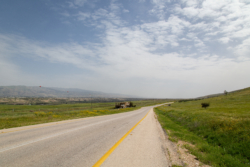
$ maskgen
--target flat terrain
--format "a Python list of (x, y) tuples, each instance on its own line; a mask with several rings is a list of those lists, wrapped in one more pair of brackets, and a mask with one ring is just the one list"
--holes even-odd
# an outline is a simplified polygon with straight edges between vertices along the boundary
[(114, 114), (118, 113), (131, 111), (137, 109), (141, 107), (154, 105), (159, 104), (165, 103), (169, 100), (164, 100), (158, 99), (160, 100), (150, 100), (136, 101), (132, 103), (137, 106), (123, 109), (114, 109), (115, 105), (115, 102), (101, 103), (81, 103), (71, 104), (49, 105), (8, 105), (0, 104), (0, 129), (5, 129), (15, 127), (45, 123), (72, 119), (89, 117), (101, 115), (105, 115)]
[[(123, 113), (75, 120), (46, 124), (31, 126), (24, 128), (15, 128), (13, 133), (11, 130), (1, 130), (5, 133), (0, 133), (0, 166), (22, 167), (27, 167), (34, 166), (38, 167), (43, 166), (87, 166), (93, 166), (113, 145), (149, 112), (148, 116), (134, 129), (129, 137), (124, 140), (111, 155), (106, 163), (113, 162), (112, 158), (115, 158), (115, 167), (130, 162), (133, 164), (140, 164), (144, 166), (148, 159), (151, 164), (158, 164), (158, 166), (167, 166), (168, 162), (166, 161), (164, 151), (161, 150), (161, 146), (160, 133), (157, 129), (153, 115), (152, 107), (144, 107), (134, 111)], [(140, 154), (145, 152), (145, 158)], [(122, 154), (124, 148), (126, 155)], [(141, 149), (146, 145), (145, 150)], [(132, 157), (135, 161), (130, 161)], [(121, 159), (116, 159), (117, 156)], [(125, 156), (123, 158), (119, 156)]]

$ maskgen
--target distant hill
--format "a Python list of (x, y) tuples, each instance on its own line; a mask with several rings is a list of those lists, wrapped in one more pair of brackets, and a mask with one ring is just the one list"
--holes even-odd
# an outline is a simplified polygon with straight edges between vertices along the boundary
[(92, 91), (80, 89), (72, 88), (60, 88), (32, 86), (0, 86), (0, 97), (58, 97), (62, 98), (73, 97), (124, 97), (122, 98), (129, 97), (134, 97), (134, 96), (118, 94), (105, 93), (97, 91)]
[(224, 95), (224, 93), (219, 93), (215, 94), (212, 94), (199, 97), (195, 98), (198, 99), (202, 99), (216, 97), (222, 95)]
[[(223, 93), (219, 93), (215, 94), (212, 94), (208, 95), (195, 98), (196, 99), (202, 99), (215, 97), (220, 96), (225, 94)], [(240, 89), (228, 92), (228, 94), (235, 93), (236, 92), (245, 91), (245, 90), (250, 88), (250, 87), (245, 88), (241, 89)]]
[[(210, 98), (217, 97), (222, 95), (226, 95), (223, 93), (219, 93), (215, 94), (212, 94), (199, 97), (193, 98), (184, 98), (186, 99), (182, 98), (178, 99), (178, 98), (174, 100), (178, 100), (182, 102), (189, 101), (198, 100)], [(229, 94), (237, 92), (246, 91), (244, 90), (250, 89), (250, 87), (245, 88), (241, 89), (240, 89), (228, 92), (227, 93)]]

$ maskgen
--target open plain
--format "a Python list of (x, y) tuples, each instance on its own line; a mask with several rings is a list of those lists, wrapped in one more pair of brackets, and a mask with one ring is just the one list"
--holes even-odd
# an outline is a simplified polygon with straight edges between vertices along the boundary
[[(38, 126), (28, 126), (25, 128), (15, 128), (15, 132), (3, 130), (0, 136), (0, 166), (25, 167), (30, 167), (34, 166), (38, 167), (47, 166), (92, 166), (118, 141), (133, 127), (141, 120), (142, 121), (118, 148), (117, 150), (112, 153), (110, 158), (115, 158), (115, 166), (126, 166), (132, 163), (131, 166), (137, 165), (141, 166), (153, 164), (159, 164), (156, 166), (167, 166), (168, 164), (164, 151), (161, 149), (163, 141), (158, 139), (158, 133), (156, 125), (156, 121), (153, 115), (152, 106), (124, 113), (81, 119), (69, 121), (46, 124), (41, 124)], [(125, 155), (120, 155), (121, 149), (125, 149)], [(109, 158), (105, 166), (109, 166), (110, 160)], [(140, 142), (145, 136), (146, 140)], [(129, 160), (128, 157), (134, 159), (134, 161)], [(140, 155), (144, 152), (146, 156)], [(116, 159), (117, 155), (121, 159)], [(133, 141), (132, 135), (135, 137)], [(156, 141), (152, 139), (156, 137)]]

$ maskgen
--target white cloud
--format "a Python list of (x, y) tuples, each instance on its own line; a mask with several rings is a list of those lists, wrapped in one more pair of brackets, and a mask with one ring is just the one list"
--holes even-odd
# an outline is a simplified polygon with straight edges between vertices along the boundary
[(124, 14), (125, 13), (129, 13), (129, 10), (125, 9), (123, 9)]
[(86, 19), (90, 17), (90, 13), (87, 13), (79, 12), (77, 16), (78, 16), (78, 20), (80, 21), (84, 21)]
[[(15, 48), (17, 49), (8, 54), (17, 54), (24, 56), (28, 56), (32, 58), (39, 57), (43, 58), (55, 63), (65, 63), (72, 64), (80, 68), (91, 70), (108, 77), (116, 76), (116, 78), (129, 78), (133, 77), (146, 78), (151, 78), (164, 80), (168, 79), (189, 82), (196, 82), (200, 81), (205, 82), (207, 79), (203, 75), (203, 71), (210, 79), (219, 74), (212, 73), (216, 68), (219, 71), (224, 69), (225, 64), (232, 64), (235, 66), (239, 66), (240, 64), (235, 63), (230, 59), (223, 60), (217, 56), (209, 55), (200, 56), (198, 59), (194, 57), (185, 57), (177, 53), (172, 53), (160, 55), (148, 52), (147, 41), (148, 36), (142, 31), (137, 30), (138, 36), (129, 37), (129, 34), (136, 32), (130, 29), (123, 29), (120, 31), (124, 34), (128, 34), (128, 36), (121, 36), (118, 29), (116, 32), (110, 29), (105, 38), (105, 47), (101, 46), (91, 49), (89, 45), (80, 45), (76, 43), (66, 44), (51, 46), (39, 43), (22, 38), (9, 38), (8, 43), (4, 43), (11, 48)], [(202, 77), (196, 80), (194, 78), (196, 75)], [(248, 45), (244, 45), (246, 49)], [(198, 41), (200, 39), (194, 39)]]
[(249, 62), (250, 58), (250, 38), (245, 39), (244, 42), (243, 40), (241, 44), (236, 47), (234, 51), (236, 55), (240, 57), (241, 60), (248, 60)]
[[(204, 95), (200, 93), (201, 88), (207, 89), (207, 94), (212, 90), (227, 89), (223, 87), (228, 84), (230, 89), (237, 88), (249, 84), (250, 82), (247, 71), (250, 71), (250, 62), (249, 58), (250, 50), (250, 36), (250, 5), (241, 1), (208, 1), (184, 0), (178, 5), (168, 6), (168, 1), (158, 0), (152, 0), (153, 7), (149, 14), (157, 16), (157, 19), (134, 24), (122, 19), (121, 14), (123, 12), (132, 13), (123, 8), (120, 3), (112, 2), (109, 7), (101, 8), (91, 12), (86, 12), (79, 10), (76, 14), (71, 16), (88, 25), (101, 30), (98, 43), (78, 42), (51, 44), (45, 42), (33, 41), (21, 36), (4, 35), (0, 35), (0, 53), (11, 57), (18, 56), (25, 56), (32, 59), (40, 58), (49, 62), (58, 63), (70, 64), (80, 69), (86, 70), (94, 73), (93, 77), (84, 75), (72, 75), (70, 80), (76, 80), (74, 84), (80, 86), (83, 80), (88, 80), (90, 84), (84, 82), (84, 86), (87, 86), (94, 90), (104, 89), (109, 92), (113, 89), (119, 90), (123, 87), (139, 87), (135, 92), (141, 95), (146, 95), (145, 91), (150, 88), (159, 92), (154, 96), (164, 97), (164, 91), (173, 92), (170, 96), (176, 94), (171, 87), (166, 88), (166, 84), (173, 87), (179, 83), (191, 86), (195, 84), (186, 97)], [(2, 57), (3, 61), (6, 66), (2, 66), (1, 71), (11, 67), (11, 63)], [(72, 1), (73, 5), (83, 6), (86, 1)], [(125, 89), (122, 93), (133, 94), (134, 89)], [(220, 52), (216, 52), (217, 47), (222, 47)], [(179, 92), (180, 96), (184, 88), (180, 88)], [(67, 11), (63, 15), (68, 16)], [(230, 52), (230, 58), (226, 56)], [(225, 49), (230, 47), (229, 51)], [(59, 78), (58, 81), (64, 80)], [(5, 74), (0, 73), (0, 76)]]
[(88, 1), (86, 0), (74, 0), (73, 3), (77, 6), (82, 6)]
[(165, 18), (165, 10), (166, 8), (165, 3), (169, 1), (159, 0), (151, 0), (152, 5), (153, 3), (153, 8), (150, 12), (150, 14), (151, 14), (158, 17), (160, 20), (164, 20)]
[(161, 21), (150, 23), (145, 23), (140, 26), (142, 29), (143, 30), (149, 34), (151, 34), (149, 36), (152, 40), (151, 44), (155, 43), (154, 44), (155, 46), (154, 47), (160, 46), (160, 47), (168, 45), (175, 46), (179, 46), (178, 42), (178, 38), (183, 34), (184, 29), (190, 25), (190, 23), (175, 16), (170, 16), (167, 21)]
[(65, 11), (61, 13), (61, 15), (66, 17), (70, 17), (70, 14), (67, 12)]
[(11, 63), (7, 60), (5, 59), (7, 58), (3, 58), (1, 54), (0, 56), (0, 60), (1, 58), (0, 65), (0, 75), (1, 79), (0, 84), (3, 85), (7, 85), (11, 82), (10, 81), (13, 83), (17, 83), (18, 84), (15, 79), (16, 77), (20, 76), (20, 71), (19, 73), (18, 67)]
[(223, 43), (228, 43), (230, 40), (231, 39), (227, 37), (223, 37), (218, 40)]
[(195, 42), (194, 46), (199, 47), (204, 47), (205, 45), (204, 44), (199, 38), (195, 37), (194, 42)]
[(125, 24), (127, 22), (121, 21), (121, 20), (119, 16), (122, 10), (119, 4), (113, 3), (112, 2), (108, 8), (109, 9), (106, 9), (100, 8), (91, 13), (82, 12), (80, 11), (76, 16), (78, 21), (81, 21), (88, 25), (93, 26), (94, 26), (97, 28), (103, 28), (111, 26), (112, 23), (112, 26), (121, 26)]

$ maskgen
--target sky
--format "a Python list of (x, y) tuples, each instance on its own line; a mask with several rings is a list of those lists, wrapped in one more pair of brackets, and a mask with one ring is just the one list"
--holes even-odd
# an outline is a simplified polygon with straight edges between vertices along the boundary
[(27, 0), (21, 1), (15, 0), (1, 1), (0, 10), (0, 86), (15, 85), (38, 86), (50, 87), (75, 88), (113, 93), (132, 95), (140, 97), (163, 98), (189, 98), (239, 89), (250, 87), (250, 0), (129, 0)]

